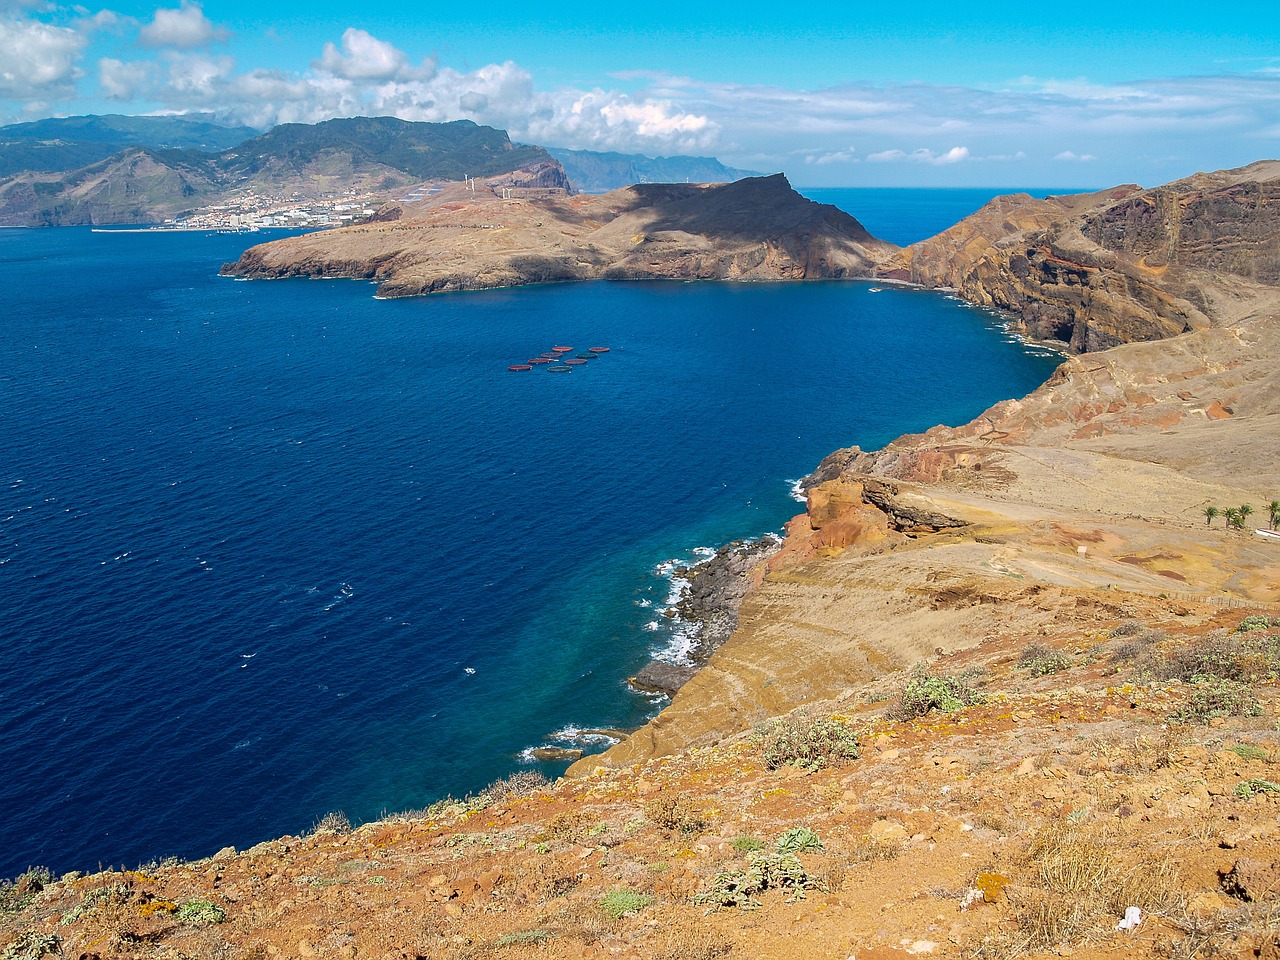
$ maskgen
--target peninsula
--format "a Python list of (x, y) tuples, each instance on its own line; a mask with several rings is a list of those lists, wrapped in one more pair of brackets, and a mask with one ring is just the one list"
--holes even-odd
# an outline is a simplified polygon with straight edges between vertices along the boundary
[(228, 275), (253, 278), (309, 277), (366, 279), (379, 283), (378, 295), (392, 297), (586, 279), (710, 279), (737, 280), (872, 277), (875, 265), (899, 249), (873, 237), (854, 218), (836, 208), (804, 199), (781, 174), (722, 184), (642, 184), (595, 196), (539, 195), (538, 191), (512, 190), (499, 180), (447, 185), (416, 201), (387, 204), (368, 223), (279, 240), (251, 248), (222, 271)]

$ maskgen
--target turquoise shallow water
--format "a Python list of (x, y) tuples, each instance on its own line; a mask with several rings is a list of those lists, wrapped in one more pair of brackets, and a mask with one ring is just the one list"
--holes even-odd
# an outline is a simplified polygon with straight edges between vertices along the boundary
[[(580, 284), (395, 301), (376, 301), (368, 284), (331, 281), (233, 282), (215, 274), (246, 245), (244, 237), (189, 234), (102, 234), (69, 229), (0, 232), (0, 392), (7, 451), (0, 463), (0, 589), (6, 599), (0, 674), (0, 876), (39, 862), (60, 870), (196, 855), (304, 829), (330, 809), (360, 820), (474, 789), (521, 766), (527, 746), (566, 741), (566, 727), (638, 725), (656, 705), (627, 691), (622, 679), (672, 640), (656, 613), (670, 589), (658, 565), (737, 537), (777, 530), (797, 509), (788, 485), (839, 445), (878, 446), (904, 431), (969, 419), (993, 401), (1033, 389), (1058, 359), (1006, 337), (997, 319), (932, 294), (861, 284)], [(570, 374), (510, 373), (505, 367), (559, 344), (613, 348)]]

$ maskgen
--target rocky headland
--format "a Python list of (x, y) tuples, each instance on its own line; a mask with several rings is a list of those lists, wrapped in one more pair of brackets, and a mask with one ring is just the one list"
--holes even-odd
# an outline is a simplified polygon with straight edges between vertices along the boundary
[(632, 280), (645, 279), (784, 280), (871, 277), (876, 264), (899, 249), (873, 237), (852, 217), (832, 206), (811, 202), (795, 192), (782, 174), (722, 184), (641, 184), (601, 195), (555, 196), (513, 192), (496, 183), (452, 184), (417, 202), (386, 204), (370, 223), (275, 241), (251, 248), (222, 271), (228, 275), (265, 279), (292, 277), (365, 279), (378, 283), (379, 296), (396, 297), (541, 283), (596, 279)]
[[(740, 602), (737, 627), (653, 722), (552, 786), (504, 781), (482, 795), (348, 829), (339, 817), (314, 832), (195, 862), (60, 878), (34, 872), (3, 890), (0, 941), (7, 958), (141, 956), (410, 958), (601, 957), (906, 960), (911, 957), (1280, 957), (1280, 543), (1257, 535), (1280, 492), (1280, 279), (1274, 273), (1280, 233), (1271, 222), (1278, 165), (1259, 164), (1146, 191), (1127, 187), (1077, 198), (1001, 198), (939, 238), (872, 258), (880, 275), (954, 290), (970, 301), (1005, 308), (1033, 334), (1055, 336), (1076, 351), (1037, 392), (998, 404), (970, 423), (903, 437), (877, 452), (852, 448), (830, 455), (807, 480), (807, 509), (789, 524), (782, 548), (734, 575), (758, 583)], [(1237, 528), (1209, 510), (1253, 506)]]

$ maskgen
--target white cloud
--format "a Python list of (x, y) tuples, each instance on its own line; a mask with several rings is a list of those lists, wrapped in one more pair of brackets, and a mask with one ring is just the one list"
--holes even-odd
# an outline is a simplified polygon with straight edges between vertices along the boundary
[(899, 149), (891, 149), (870, 154), (867, 159), (871, 162), (880, 163), (904, 161), (938, 166), (958, 163), (970, 158), (970, 150), (964, 146), (955, 146), (939, 154), (928, 148), (918, 148), (909, 153)]
[(75, 29), (17, 17), (0, 18), (0, 98), (15, 100), (58, 99), (69, 97), (74, 91), (74, 82), (82, 74), (77, 63), (88, 42), (86, 33)]
[(99, 73), (98, 78), (100, 87), (109, 100), (128, 101), (138, 96), (148, 85), (152, 71), (152, 64), (146, 61), (126, 63), (114, 58), (101, 58), (98, 63)]
[(1069, 150), (1065, 150), (1052, 157), (1056, 161), (1063, 161), (1088, 162), (1096, 160), (1096, 157), (1090, 154), (1077, 154)]
[(429, 60), (416, 70), (410, 66), (407, 55), (388, 42), (380, 40), (363, 30), (348, 27), (341, 39), (341, 52), (331, 41), (325, 44), (321, 58), (312, 64), (316, 70), (354, 81), (380, 81), (428, 78), (434, 73), (434, 65)]
[(892, 162), (904, 159), (908, 156), (904, 151), (897, 149), (889, 149), (891, 150), (880, 151), (870, 154), (867, 158), (869, 162), (877, 163)]
[(204, 14), (200, 4), (184, 0), (179, 8), (158, 8), (151, 22), (143, 26), (139, 34), (139, 41), (146, 46), (189, 50), (206, 46), (216, 41), (225, 41), (231, 34), (224, 28), (215, 26)]
[(856, 163), (860, 161), (856, 154), (855, 148), (851, 146), (847, 149), (816, 153), (804, 152), (804, 160), (806, 164), (822, 166), (837, 163)]

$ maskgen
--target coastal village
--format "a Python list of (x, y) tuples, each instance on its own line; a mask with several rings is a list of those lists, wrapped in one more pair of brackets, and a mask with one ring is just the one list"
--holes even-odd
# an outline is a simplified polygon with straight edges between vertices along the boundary
[(386, 198), (384, 194), (358, 193), (353, 190), (345, 193), (308, 196), (295, 192), (286, 196), (259, 193), (250, 190), (228, 198), (226, 202), (207, 206), (165, 221), (164, 227), (172, 229), (208, 230), (222, 232), (255, 232), (265, 229), (327, 229), (357, 223), (373, 215), (378, 207)]

